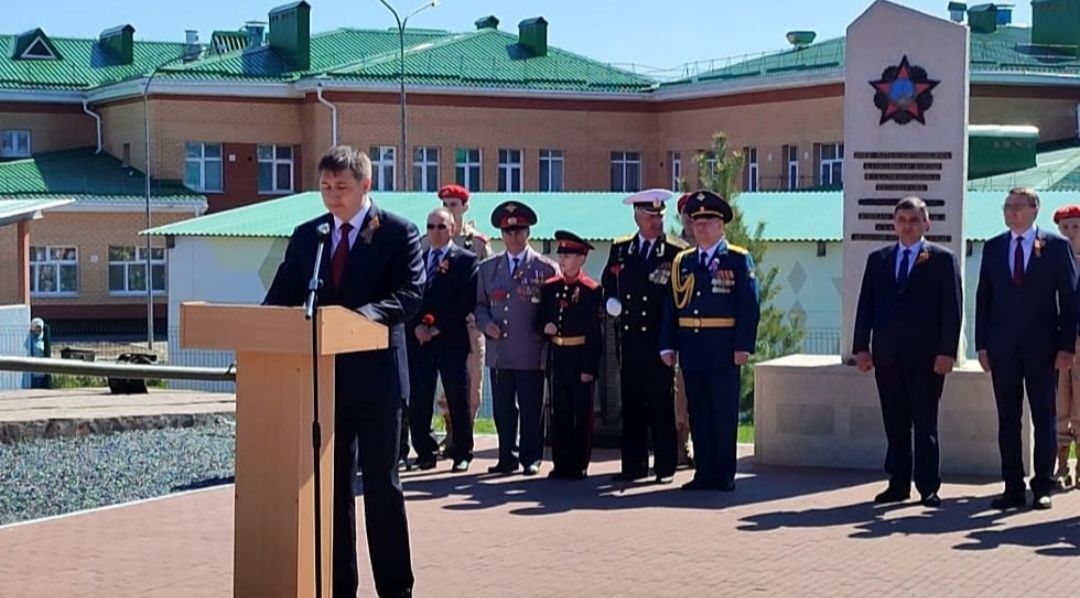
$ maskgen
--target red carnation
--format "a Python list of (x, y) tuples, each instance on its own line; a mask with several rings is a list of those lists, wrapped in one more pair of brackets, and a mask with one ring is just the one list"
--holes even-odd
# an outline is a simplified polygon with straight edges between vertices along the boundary
[(421, 321), (423, 325), (428, 326), (433, 326), (435, 323), (435, 317), (432, 313), (424, 314)]
[(618, 276), (623, 268), (623, 264), (619, 263), (615, 263), (610, 268), (610, 272), (614, 275)]
[(497, 289), (493, 291), (493, 298), (497, 301), (501, 301), (507, 299), (508, 295), (508, 291), (501, 289)]

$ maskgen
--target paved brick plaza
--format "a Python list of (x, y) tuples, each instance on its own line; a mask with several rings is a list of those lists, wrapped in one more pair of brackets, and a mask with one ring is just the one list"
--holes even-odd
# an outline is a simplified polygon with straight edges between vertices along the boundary
[[(988, 500), (1000, 487), (992, 480), (953, 481), (942, 489), (945, 509), (933, 512), (916, 505), (875, 508), (866, 501), (882, 488), (879, 475), (869, 472), (754, 467), (750, 447), (745, 447), (736, 494), (680, 492), (676, 486), (614, 487), (601, 474), (582, 484), (516, 477), (494, 478), (483, 473), (493, 457), (493, 439), (483, 439), (472, 473), (452, 477), (446, 472), (408, 474), (407, 483), (418, 597), (712, 596), (781, 595), (863, 596), (904, 595), (927, 592), (943, 596), (1013, 596), (1075, 593), (1080, 580), (1080, 490), (1056, 497), (1053, 511), (1025, 510), (1004, 515), (987, 509)], [(0, 596), (7, 597), (225, 597), (231, 595), (232, 486), (123, 507), (0, 529)], [(617, 469), (616, 453), (604, 450), (592, 470), (596, 475)], [(368, 565), (362, 555), (362, 596), (374, 596)], [(686, 481), (691, 473), (680, 470), (675, 483)]]

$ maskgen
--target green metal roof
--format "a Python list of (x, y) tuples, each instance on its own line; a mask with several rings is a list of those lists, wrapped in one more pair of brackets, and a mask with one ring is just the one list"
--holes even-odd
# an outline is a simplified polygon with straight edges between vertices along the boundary
[[(405, 80), (412, 85), (590, 91), (638, 91), (648, 89), (654, 80), (549, 46), (546, 56), (534, 56), (517, 44), (517, 36), (494, 29), (483, 29), (472, 32), (456, 33), (434, 30), (406, 30)], [(274, 51), (267, 47), (210, 57), (165, 68), (160, 76), (181, 79), (294, 80), (321, 75), (334, 80), (365, 82), (398, 82), (401, 61), (397, 31), (339, 29), (311, 36), (311, 67), (302, 71), (295, 71)]]
[(13, 59), (8, 49), (18, 44), (18, 36), (0, 34), (0, 62), (0, 89), (85, 90), (137, 77), (150, 72), (160, 64), (180, 55), (184, 44), (138, 41), (134, 45), (133, 64), (118, 64), (117, 58), (102, 46), (97, 39), (47, 38), (63, 58), (56, 60), (23, 60)]
[(32, 219), (39, 212), (71, 203), (75, 200), (53, 199), (30, 199), (8, 200), (0, 199), (0, 227), (21, 221)]
[[(533, 238), (551, 240), (556, 229), (570, 230), (589, 240), (610, 240), (632, 232), (634, 228), (631, 211), (622, 202), (626, 194), (603, 192), (589, 193), (527, 193), (523, 194), (477, 193), (471, 196), (467, 218), (476, 220), (477, 227), (486, 234), (498, 236), (488, 219), (496, 204), (511, 199), (524, 202), (537, 212), (539, 223), (531, 229)], [(768, 192), (739, 194), (737, 206), (751, 230), (760, 222), (765, 222), (764, 237), (773, 242), (818, 241), (840, 241), (842, 236), (843, 193), (839, 191), (818, 192)], [(142, 232), (157, 235), (213, 237), (288, 237), (296, 226), (325, 212), (318, 192), (309, 192), (175, 223)], [(1004, 191), (968, 191), (965, 218), (969, 240), (984, 240), (1005, 230), (1000, 208), (1004, 200)], [(377, 205), (421, 225), (438, 202), (431, 193), (377, 193), (372, 195)], [(1057, 207), (1078, 201), (1075, 193), (1056, 191), (1041, 191), (1042, 206), (1039, 224), (1053, 228), (1051, 217)], [(676, 231), (679, 226), (672, 209), (668, 211), (667, 229)]]
[(1036, 166), (1025, 170), (975, 179), (969, 181), (969, 189), (981, 191), (1004, 191), (1019, 186), (1031, 187), (1041, 191), (1080, 191), (1080, 146), (1072, 146), (1041, 152), (1036, 155)]
[[(766, 77), (795, 73), (809, 73), (826, 71), (842, 73), (845, 57), (845, 38), (838, 37), (797, 49), (791, 49), (750, 57), (731, 58), (721, 61), (701, 62), (687, 67), (688, 71), (701, 70), (695, 77), (692, 73), (676, 80), (662, 83), (661, 88), (700, 82)], [(972, 73), (987, 72), (1014, 72), (1020, 74), (1041, 74), (1080, 75), (1080, 57), (1052, 48), (1032, 45), (1031, 27), (1018, 25), (999, 25), (994, 33), (970, 33), (970, 66)]]
[[(121, 161), (104, 152), (96, 154), (94, 148), (79, 149), (40, 153), (30, 158), (0, 163), (0, 198), (64, 196), (64, 197), (81, 196), (96, 199), (115, 199), (129, 197), (145, 197), (145, 180), (141, 171), (130, 167), (124, 167)], [(153, 179), (151, 183), (151, 196), (160, 199), (205, 201), (205, 197), (185, 187), (177, 181)]]

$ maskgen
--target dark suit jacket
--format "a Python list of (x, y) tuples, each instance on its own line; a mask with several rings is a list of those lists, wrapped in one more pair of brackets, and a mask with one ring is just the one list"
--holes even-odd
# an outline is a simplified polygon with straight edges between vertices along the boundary
[[(340, 289), (334, 289), (331, 280), (331, 239), (326, 239), (321, 266), (321, 277), (324, 282), (318, 294), (318, 305), (323, 306), (338, 305), (346, 307), (389, 329), (389, 349), (337, 355), (335, 370), (339, 392), (338, 401), (383, 399), (400, 401), (408, 396), (408, 371), (404, 323), (414, 316), (420, 303), (425, 274), (421, 256), (418, 230), (412, 223), (381, 209), (373, 203), (351, 249)], [(316, 227), (324, 222), (334, 226), (333, 215), (326, 214), (298, 226), (292, 234), (282, 262), (264, 300), (264, 305), (301, 306), (306, 299), (308, 283), (312, 273), (317, 242)], [(341, 389), (347, 389), (348, 396), (340, 397)]]
[[(413, 345), (418, 345), (414, 333), (415, 327), (421, 324), (425, 315), (431, 315), (439, 332), (426, 347), (438, 351), (459, 351), (464, 355), (469, 353), (470, 349), (466, 318), (474, 309), (476, 302), (477, 270), (477, 254), (452, 244), (442, 260), (446, 264), (445, 272), (440, 268), (426, 287), (420, 307), (406, 327), (408, 338)], [(430, 248), (421, 254), (425, 270), (429, 257)]]
[(915, 261), (904, 289), (897, 289), (896, 276), (898, 243), (874, 251), (868, 257), (857, 308), (852, 352), (871, 351), (876, 365), (902, 365), (931, 370), (937, 355), (957, 356), (963, 305), (960, 274), (957, 257), (946, 248), (924, 241), (920, 252), (911, 258)]
[(1010, 355), (1018, 351), (1041, 358), (1052, 359), (1057, 351), (1074, 352), (1077, 338), (1076, 271), (1071, 244), (1066, 238), (1039, 227), (1036, 234), (1036, 242), (1042, 245), (1038, 251), (1033, 250), (1023, 277), (1023, 284), (1018, 287), (1013, 283), (1010, 269), (1012, 244), (1012, 233), (1006, 232), (987, 241), (984, 247), (976, 298), (976, 316), (975, 341), (977, 350), (987, 350), (992, 358), (995, 352)]

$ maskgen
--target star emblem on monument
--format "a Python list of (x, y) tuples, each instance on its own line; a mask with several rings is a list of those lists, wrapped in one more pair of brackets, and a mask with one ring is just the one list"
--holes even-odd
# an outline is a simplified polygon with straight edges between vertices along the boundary
[(905, 54), (899, 65), (887, 67), (883, 72), (881, 79), (868, 82), (875, 90), (874, 104), (882, 111), (879, 125), (891, 120), (903, 126), (914, 120), (926, 125), (924, 113), (932, 106), (933, 98), (931, 92), (941, 81), (930, 80), (926, 72), (921, 66), (911, 66)]

